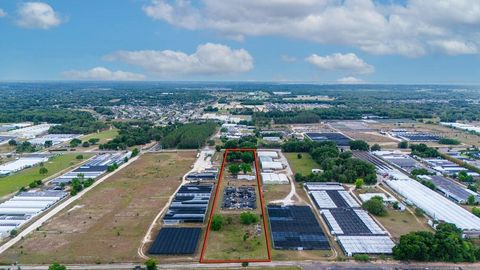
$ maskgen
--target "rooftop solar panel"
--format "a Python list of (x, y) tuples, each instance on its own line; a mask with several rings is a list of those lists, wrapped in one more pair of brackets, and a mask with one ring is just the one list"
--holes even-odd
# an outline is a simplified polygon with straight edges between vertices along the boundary
[(192, 254), (195, 252), (201, 231), (201, 228), (162, 228), (156, 238), (149, 250), (149, 254), (173, 255)]

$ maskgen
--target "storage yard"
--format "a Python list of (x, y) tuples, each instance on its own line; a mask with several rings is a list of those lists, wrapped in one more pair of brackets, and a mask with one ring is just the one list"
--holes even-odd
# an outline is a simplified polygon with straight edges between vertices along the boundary
[(39, 124), (37, 125), (29, 126), (11, 130), (7, 132), (4, 133), (4, 135), (7, 135), (16, 137), (24, 139), (31, 139), (36, 137), (47, 133), (49, 129), (54, 125), (50, 124)]
[(14, 262), (19, 260), (25, 263), (43, 263), (48, 264), (58, 261), (69, 263), (101, 263), (143, 261), (137, 254), (137, 250), (145, 233), (159, 211), (167, 202), (179, 185), (181, 177), (187, 172), (195, 157), (195, 152), (183, 152), (175, 153), (144, 154), (131, 164), (103, 182), (67, 208), (44, 224), (38, 231), (33, 232), (0, 256), (0, 262)]
[[(261, 191), (261, 186), (260, 175), (257, 175), (256, 161), (252, 163), (252, 172), (247, 175), (255, 175), (255, 181), (239, 179), (227, 170), (228, 165), (238, 163), (238, 161), (226, 162), (226, 156), (222, 167), (224, 171), (220, 173), (218, 183), (206, 234), (200, 260), (202, 262), (217, 262), (270, 261), (270, 254), (267, 243), (268, 241), (267, 228), (265, 228), (265, 216)], [(248, 212), (259, 220), (249, 224), (243, 224), (240, 220), (241, 214)], [(219, 216), (224, 220), (226, 220), (220, 230), (212, 230), (212, 217)], [(226, 155), (233, 150), (227, 150)]]

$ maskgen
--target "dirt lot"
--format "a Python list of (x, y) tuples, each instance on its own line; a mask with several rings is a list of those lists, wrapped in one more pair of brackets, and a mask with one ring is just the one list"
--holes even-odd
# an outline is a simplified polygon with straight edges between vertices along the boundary
[(64, 263), (101, 263), (143, 261), (137, 255), (137, 249), (151, 222), (181, 182), (181, 178), (189, 169), (195, 158), (195, 152), (190, 152), (145, 154), (136, 161), (101, 184), (64, 211), (59, 214), (49, 221), (37, 231), (31, 234), (0, 257), (0, 263), (12, 263), (16, 261), (26, 264), (51, 263), (57, 261)]

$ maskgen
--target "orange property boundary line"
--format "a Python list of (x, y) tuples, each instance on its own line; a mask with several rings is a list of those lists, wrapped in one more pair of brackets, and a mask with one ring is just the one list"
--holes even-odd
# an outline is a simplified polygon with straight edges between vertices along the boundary
[[(226, 149), (224, 155), (216, 189), (211, 212), (210, 211), (208, 226), (204, 238), (204, 240), (199, 263), (231, 263), (254, 262), (272, 262), (271, 255), (269, 236), (269, 233), (266, 220), (265, 210), (263, 197), (260, 178), (258, 162), (256, 153), (256, 149)], [(258, 186), (263, 223), (265, 235), (265, 239), (267, 248), (268, 259), (244, 259), (222, 260), (208, 260), (204, 258), (205, 253), (213, 215), (216, 205), (221, 182), (223, 177), (223, 173), (225, 165), (228, 152), (235, 152), (240, 151), (242, 152), (249, 151), (253, 152), (256, 172), (256, 177)]]

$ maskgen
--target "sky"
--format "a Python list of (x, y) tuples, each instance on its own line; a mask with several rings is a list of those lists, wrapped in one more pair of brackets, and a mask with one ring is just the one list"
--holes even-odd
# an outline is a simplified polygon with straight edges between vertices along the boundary
[(74, 1), (56, 0), (35, 2), (10, 0), (0, 0), (0, 81), (37, 80), (121, 80), (251, 81), (342, 83), (406, 83), (480, 84), (480, 1), (476, 0), (194, 0), (88, 0)]

